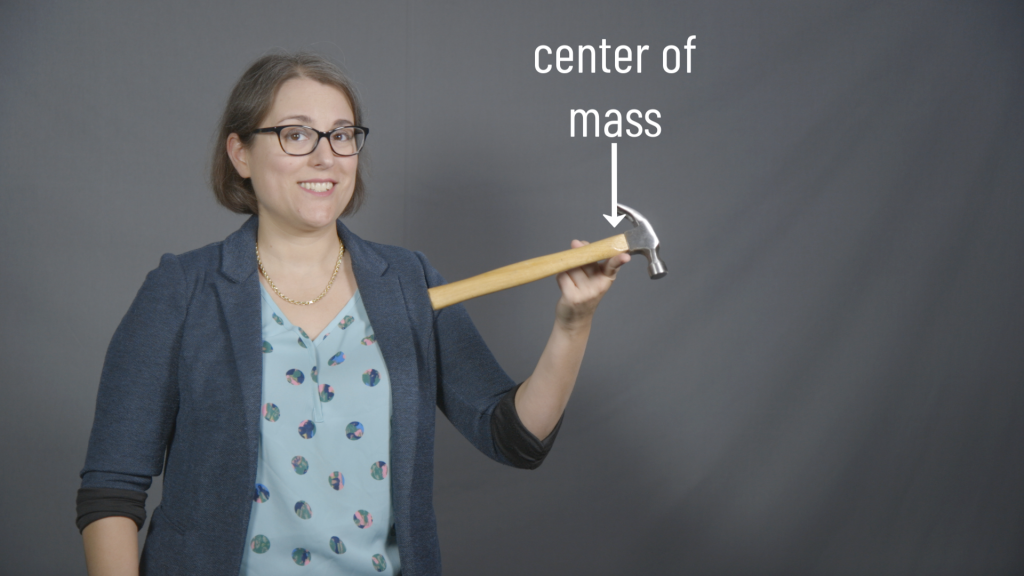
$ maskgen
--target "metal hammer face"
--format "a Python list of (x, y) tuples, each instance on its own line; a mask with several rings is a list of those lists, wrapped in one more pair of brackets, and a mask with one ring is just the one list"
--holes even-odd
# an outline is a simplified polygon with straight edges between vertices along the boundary
[(645, 217), (635, 210), (622, 204), (617, 204), (618, 213), (623, 214), (636, 226), (625, 233), (630, 254), (643, 254), (648, 260), (648, 273), (651, 279), (659, 279), (666, 275), (667, 269), (659, 254), (660, 242), (652, 227)]

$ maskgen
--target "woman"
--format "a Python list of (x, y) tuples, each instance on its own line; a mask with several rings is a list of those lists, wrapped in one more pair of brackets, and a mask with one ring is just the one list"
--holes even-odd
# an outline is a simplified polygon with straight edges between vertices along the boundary
[(267, 56), (254, 63), (235, 86), (223, 117), (213, 168), (215, 194), (225, 207), (254, 215), (226, 240), (177, 256), (166, 254), (148, 277), (112, 339), (103, 370), (78, 509), (90, 574), (131, 574), (138, 570), (136, 533), (145, 519), (145, 493), (154, 475), (164, 472), (163, 498), (152, 519), (140, 568), (150, 574), (282, 574), (332, 566), (345, 573), (440, 574), (440, 559), (432, 503), (432, 458), (435, 404), (479, 450), (500, 462), (529, 469), (539, 465), (550, 448), (578, 373), (595, 308), (628, 254), (558, 275), (561, 293), (552, 334), (531, 377), (517, 387), (495, 362), (461, 305), (433, 312), (426, 290), (444, 281), (420, 253), (364, 241), (350, 232), (338, 218), (355, 212), (364, 195), (357, 159), (368, 130), (362, 128), (360, 106), (347, 80), (335, 66), (311, 54)]

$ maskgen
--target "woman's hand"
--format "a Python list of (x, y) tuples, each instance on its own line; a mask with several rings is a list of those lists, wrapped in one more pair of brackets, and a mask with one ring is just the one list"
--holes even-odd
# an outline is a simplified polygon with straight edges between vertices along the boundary
[[(546, 438), (555, 427), (563, 412), (576, 381), (589, 336), (593, 314), (598, 304), (613, 282), (619, 268), (631, 259), (628, 254), (620, 254), (605, 261), (582, 266), (559, 274), (557, 278), (562, 294), (556, 308), (556, 319), (552, 332), (533, 373), (520, 387), (515, 398), (516, 411), (523, 425), (540, 440)], [(584, 246), (587, 242), (573, 240), (572, 249)]]
[[(562, 293), (556, 308), (556, 326), (574, 333), (581, 328), (589, 328), (590, 322), (598, 304), (613, 282), (620, 267), (630, 261), (630, 254), (623, 253), (604, 261), (590, 264), (558, 274), (556, 278)], [(590, 243), (585, 241), (572, 240), (571, 248), (579, 248)]]

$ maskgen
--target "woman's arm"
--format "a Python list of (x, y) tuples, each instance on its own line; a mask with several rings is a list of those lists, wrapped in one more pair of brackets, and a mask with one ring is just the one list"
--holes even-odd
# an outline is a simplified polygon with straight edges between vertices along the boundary
[(135, 521), (126, 517), (110, 516), (91, 523), (85, 527), (82, 533), (89, 576), (139, 576), (138, 540), (138, 530)]
[(144, 522), (146, 493), (154, 477), (162, 472), (168, 444), (173, 433), (178, 407), (177, 368), (188, 298), (184, 271), (176, 256), (165, 254), (158, 268), (150, 272), (112, 337), (104, 362), (97, 394), (96, 410), (78, 497), (76, 523), (81, 530), (90, 574), (137, 574), (139, 569), (138, 532)]
[[(533, 373), (519, 388), (515, 400), (516, 411), (522, 424), (539, 439), (545, 439), (558, 423), (574, 387), (589, 336), (593, 314), (598, 304), (613, 282), (620, 266), (631, 260), (629, 254), (620, 254), (603, 262), (588, 265), (559, 274), (557, 278), (562, 294), (556, 308), (556, 319), (552, 332)], [(588, 243), (575, 240), (571, 243), (574, 249)]]

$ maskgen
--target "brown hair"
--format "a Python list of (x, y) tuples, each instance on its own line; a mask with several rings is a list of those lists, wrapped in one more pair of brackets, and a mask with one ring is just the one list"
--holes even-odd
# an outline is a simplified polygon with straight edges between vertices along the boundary
[[(235, 169), (227, 153), (225, 144), (230, 133), (237, 133), (244, 146), (250, 146), (254, 137), (252, 131), (259, 127), (272, 106), (280, 86), (288, 80), (295, 78), (308, 78), (340, 90), (347, 98), (352, 108), (356, 125), (361, 125), (362, 110), (352, 84), (336, 65), (316, 54), (302, 52), (294, 54), (277, 54), (264, 56), (252, 64), (239, 80), (232, 91), (221, 119), (211, 167), (211, 183), (218, 202), (233, 212), (245, 214), (258, 214), (258, 207), (251, 180), (242, 178)], [(361, 169), (357, 169), (353, 195), (341, 216), (347, 216), (355, 213), (366, 197)]]

